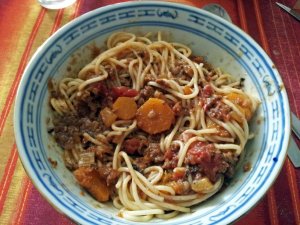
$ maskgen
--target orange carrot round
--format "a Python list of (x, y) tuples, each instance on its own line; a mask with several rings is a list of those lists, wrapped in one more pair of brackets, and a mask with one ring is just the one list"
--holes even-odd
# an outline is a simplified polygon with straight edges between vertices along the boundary
[(187, 95), (194, 93), (193, 92), (193, 91), (189, 86), (185, 86), (183, 89), (184, 94)]
[(113, 107), (113, 111), (117, 116), (119, 118), (124, 120), (128, 120), (134, 118), (137, 110), (137, 106), (135, 101), (133, 98), (129, 97), (118, 97), (116, 101), (114, 102)]
[(83, 187), (97, 200), (101, 202), (105, 202), (109, 200), (109, 190), (107, 186), (105, 181), (100, 178), (98, 173), (95, 169), (87, 167), (81, 167), (76, 170), (73, 173), (79, 184)]
[(171, 126), (175, 118), (174, 113), (167, 103), (164, 101), (160, 99), (156, 98), (149, 98), (137, 111), (136, 116), (137, 122), (137, 126), (141, 129), (150, 134), (155, 134), (160, 133), (169, 129), (170, 129)]
[[(252, 111), (252, 103), (248, 96), (238, 93), (233, 92), (226, 95), (226, 98), (235, 104), (238, 109), (244, 114), (248, 122), (250, 120), (253, 114)], [(237, 114), (232, 112), (231, 117), (239, 122), (241, 122), (241, 120)]]

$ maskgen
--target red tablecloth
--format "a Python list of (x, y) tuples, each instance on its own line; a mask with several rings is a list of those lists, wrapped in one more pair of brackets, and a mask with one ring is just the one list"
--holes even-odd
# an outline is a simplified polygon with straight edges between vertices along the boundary
[[(47, 10), (39, 6), (36, 0), (0, 0), (0, 135), (0, 225), (11, 224), (44, 224), (73, 224), (70, 219), (58, 213), (37, 191), (25, 173), (18, 157), (13, 131), (13, 108), (17, 87), (25, 67), (31, 56), (46, 39), (61, 26), (84, 13), (96, 8), (119, 2), (119, 0), (78, 0), (73, 6), (60, 10)], [(300, 117), (300, 23), (277, 7), (274, 0), (217, 0), (213, 1), (207, 0), (178, 0), (177, 2), (201, 7), (206, 4), (214, 2), (222, 5), (230, 14), (234, 23), (251, 35), (265, 50), (275, 63), (284, 81), (287, 90), (292, 111)], [(300, 224), (300, 169), (296, 170), (287, 158), (278, 178), (266, 195), (250, 212), (239, 220), (235, 224), (253, 224), (257, 225), (264, 224)], [(295, 0), (281, 0), (285, 4), (291, 6), (295, 4)]]

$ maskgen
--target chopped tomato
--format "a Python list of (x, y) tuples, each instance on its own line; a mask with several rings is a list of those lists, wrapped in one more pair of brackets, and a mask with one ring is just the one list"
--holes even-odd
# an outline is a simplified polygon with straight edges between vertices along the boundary
[(177, 166), (178, 160), (178, 153), (179, 149), (175, 148), (177, 147), (172, 146), (168, 149), (167, 149), (164, 155), (165, 162), (164, 163), (163, 168), (166, 169), (173, 169)]
[(212, 96), (214, 92), (214, 90), (211, 85), (208, 84), (204, 86), (203, 91), (203, 97), (207, 98)]
[(203, 161), (203, 160), (207, 160), (209, 161), (211, 153), (210, 153), (213, 149), (214, 151), (214, 145), (206, 143), (207, 142), (196, 141), (198, 142), (193, 142), (189, 147), (187, 154), (190, 164), (194, 165), (199, 163)]
[(208, 177), (210, 181), (215, 182), (217, 181), (219, 172), (220, 173), (225, 173), (228, 167), (228, 164), (221, 153), (215, 151), (215, 148), (213, 144), (211, 144), (204, 142), (194, 142), (192, 144), (188, 150), (186, 158), (186, 162), (191, 165), (199, 165), (202, 169), (204, 174)]
[(137, 90), (128, 88), (129, 87), (122, 86), (118, 86), (120, 87), (113, 87), (112, 89), (113, 95), (114, 93), (115, 98), (120, 97), (134, 97), (138, 95), (140, 93)]

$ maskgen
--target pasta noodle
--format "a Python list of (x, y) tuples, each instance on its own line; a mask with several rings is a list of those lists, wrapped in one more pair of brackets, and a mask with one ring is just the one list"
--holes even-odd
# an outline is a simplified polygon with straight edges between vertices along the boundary
[[(110, 199), (119, 211), (118, 216), (134, 221), (148, 221), (155, 217), (162, 219), (169, 219), (181, 213), (190, 213), (192, 206), (204, 201), (219, 191), (223, 184), (224, 180), (233, 177), (235, 167), (250, 136), (248, 123), (257, 108), (258, 100), (243, 91), (241, 81), (236, 81), (231, 75), (211, 66), (200, 56), (195, 56), (190, 48), (183, 44), (164, 41), (160, 32), (156, 36), (150, 33), (144, 36), (137, 36), (131, 33), (119, 32), (111, 35), (107, 41), (107, 49), (101, 53), (87, 65), (83, 67), (75, 78), (64, 78), (56, 85), (50, 85), (51, 96), (50, 101), (53, 111), (53, 134), (57, 142), (64, 150), (65, 165), (72, 171), (79, 184), (100, 202), (104, 202)], [(92, 186), (97, 183), (102, 185)]]

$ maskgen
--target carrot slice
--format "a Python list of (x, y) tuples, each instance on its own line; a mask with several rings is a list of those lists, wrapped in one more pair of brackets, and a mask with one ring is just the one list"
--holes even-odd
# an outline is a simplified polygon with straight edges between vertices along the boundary
[(134, 118), (137, 110), (137, 106), (135, 101), (133, 98), (129, 97), (118, 97), (116, 101), (114, 102), (113, 107), (113, 111), (120, 119), (127, 120)]
[[(240, 111), (245, 115), (247, 121), (249, 121), (251, 118), (253, 114), (252, 109), (252, 103), (248, 96), (238, 93), (233, 92), (226, 95), (226, 98), (235, 104)], [(239, 117), (236, 113), (232, 113), (231, 116), (231, 117), (239, 122), (241, 121), (241, 118), (237, 118)]]
[(76, 170), (73, 173), (79, 184), (84, 188), (97, 200), (101, 202), (104, 202), (109, 200), (109, 190), (107, 186), (105, 181), (100, 178), (98, 172), (94, 169), (87, 167), (81, 167)]
[(164, 101), (160, 99), (156, 98), (149, 98), (137, 111), (136, 117), (137, 119), (137, 126), (141, 129), (150, 134), (155, 134), (160, 133), (169, 129), (174, 121), (175, 118), (174, 113), (167, 103)]
[(189, 86), (185, 86), (183, 89), (184, 94), (187, 95), (194, 93), (193, 92), (193, 91)]

